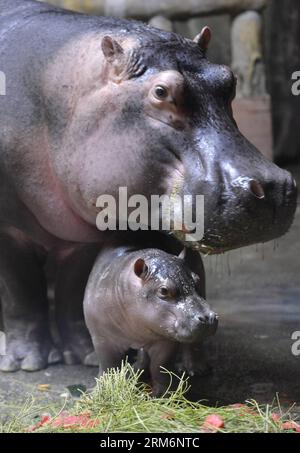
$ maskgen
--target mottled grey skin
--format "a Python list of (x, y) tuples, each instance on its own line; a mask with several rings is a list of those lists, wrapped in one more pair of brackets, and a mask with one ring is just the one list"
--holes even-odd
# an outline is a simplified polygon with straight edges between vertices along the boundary
[[(119, 186), (127, 186), (128, 195), (143, 194), (149, 199), (152, 194), (205, 195), (205, 233), (201, 242), (191, 244), (204, 252), (218, 253), (226, 250), (272, 239), (285, 233), (291, 225), (296, 205), (296, 189), (291, 175), (265, 159), (239, 132), (232, 116), (230, 103), (234, 96), (235, 80), (229, 68), (212, 64), (204, 56), (208, 40), (205, 34), (197, 38), (196, 42), (131, 21), (87, 16), (65, 11), (31, 0), (0, 0), (0, 68), (6, 75), (6, 96), (0, 96), (0, 289), (5, 331), (7, 335), (7, 355), (1, 360), (0, 369), (10, 371), (19, 369), (36, 370), (59, 358), (52, 348), (48, 327), (48, 310), (43, 262), (48, 252), (65, 246), (64, 241), (85, 243), (106, 242), (107, 232), (98, 232), (95, 222), (98, 211), (96, 201), (100, 194), (118, 195)], [(185, 243), (184, 231), (174, 231), (169, 232)]]
[(87, 283), (84, 300), (84, 309), (85, 317), (100, 364), (100, 375), (109, 368), (119, 366), (130, 348), (143, 351), (142, 366), (148, 365), (152, 381), (154, 395), (161, 395), (166, 391), (169, 379), (165, 374), (161, 373), (160, 366), (172, 370), (181, 344), (199, 344), (206, 337), (215, 333), (217, 326), (217, 316), (210, 308), (201, 294), (202, 285), (199, 276), (190, 270), (183, 258), (172, 255), (158, 249), (136, 249), (130, 246), (120, 246), (118, 247), (106, 247), (98, 256)]

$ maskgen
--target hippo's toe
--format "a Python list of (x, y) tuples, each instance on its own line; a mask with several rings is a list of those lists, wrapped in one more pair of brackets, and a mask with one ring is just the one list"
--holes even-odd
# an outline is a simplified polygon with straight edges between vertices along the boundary
[(53, 347), (50, 351), (48, 357), (48, 364), (50, 365), (62, 362), (63, 361), (63, 357), (61, 353), (57, 348)]
[(64, 352), (63, 350), (63, 355), (64, 363), (67, 365), (74, 365), (80, 363), (80, 361), (79, 359), (73, 351), (69, 350), (65, 350)]
[(48, 364), (47, 356), (40, 354), (37, 350), (36, 352), (32, 352), (30, 353), (22, 360), (21, 365), (21, 369), (25, 371), (37, 371), (46, 367)]
[(0, 370), (4, 372), (12, 372), (16, 371), (20, 369), (20, 361), (16, 359), (13, 355), (14, 354), (8, 354), (4, 356), (3, 356), (0, 361)]
[(14, 341), (14, 342), (8, 345), (6, 353), (0, 360), (0, 371), (7, 372), (12, 372), (20, 370), (29, 371), (37, 371), (46, 368), (48, 364), (54, 364), (62, 361), (62, 357), (58, 350), (53, 347), (51, 348), (48, 342), (44, 343), (35, 342), (31, 343), (26, 343), (21, 340)]
[(61, 337), (62, 343), (61, 349), (63, 350), (63, 360), (66, 365), (72, 365), (81, 363), (88, 366), (97, 366), (100, 364), (95, 362), (95, 358), (93, 355), (94, 350), (91, 339), (85, 324), (81, 323), (71, 323), (65, 326), (65, 332), (61, 333)]
[(89, 366), (95, 366), (95, 367), (99, 366), (99, 360), (95, 351), (90, 352), (92, 353), (87, 354), (87, 355), (84, 360), (84, 365)]

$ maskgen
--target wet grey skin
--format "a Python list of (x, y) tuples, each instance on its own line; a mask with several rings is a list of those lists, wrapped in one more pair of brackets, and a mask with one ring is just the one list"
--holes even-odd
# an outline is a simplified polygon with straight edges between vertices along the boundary
[(191, 271), (185, 260), (184, 254), (175, 256), (158, 249), (144, 249), (136, 250), (129, 246), (107, 247), (98, 255), (86, 287), (84, 302), (85, 319), (91, 336), (100, 366), (100, 375), (110, 368), (119, 367), (129, 349), (139, 350), (139, 358), (136, 367), (146, 368), (150, 373), (154, 395), (159, 396), (164, 394), (168, 387), (169, 377), (160, 368), (173, 369), (179, 353), (191, 344), (200, 345), (206, 337), (213, 335), (217, 330), (218, 318), (201, 295), (202, 285), (199, 275)]
[[(150, 201), (151, 195), (205, 195), (205, 229), (202, 241), (185, 243), (205, 253), (215, 253), (273, 239), (285, 233), (292, 223), (296, 205), (296, 188), (292, 176), (264, 158), (259, 151), (241, 135), (232, 116), (231, 104), (235, 91), (235, 78), (230, 68), (210, 63), (204, 54), (211, 34), (205, 27), (193, 41), (134, 21), (85, 15), (62, 10), (33, 0), (0, 0), (0, 70), (6, 74), (6, 96), (0, 96), (0, 288), (4, 327), (7, 337), (7, 355), (1, 359), (0, 369), (4, 371), (26, 370), (34, 371), (60, 359), (60, 354), (53, 347), (48, 325), (47, 283), (43, 266), (50, 251), (59, 257), (58, 266), (65, 260), (64, 249), (75, 243), (105, 243), (109, 234), (96, 229), (97, 199), (102, 193), (118, 197), (119, 187), (127, 187), (128, 195), (143, 194)], [(167, 236), (174, 235), (183, 246), (188, 225), (183, 225), (182, 231), (167, 231)], [(67, 352), (81, 338), (76, 334), (64, 342)], [(90, 352), (88, 346), (78, 354), (83, 357)]]

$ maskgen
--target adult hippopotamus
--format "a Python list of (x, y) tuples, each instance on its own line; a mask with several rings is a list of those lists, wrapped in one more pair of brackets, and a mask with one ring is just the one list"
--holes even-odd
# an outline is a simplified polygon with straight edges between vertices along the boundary
[[(284, 234), (291, 225), (296, 205), (296, 187), (291, 175), (265, 159), (239, 132), (232, 116), (231, 105), (235, 90), (235, 79), (229, 68), (209, 63), (204, 54), (211, 34), (206, 27), (193, 41), (172, 33), (164, 32), (141, 23), (72, 13), (32, 0), (0, 0), (0, 70), (6, 75), (6, 96), (0, 96), (0, 286), (5, 330), (7, 335), (7, 353), (0, 363), (1, 370), (37, 370), (55, 359), (48, 331), (48, 310), (43, 266), (47, 252), (65, 241), (88, 243), (106, 240), (107, 232), (100, 232), (95, 225), (98, 212), (97, 199), (102, 193), (117, 197), (119, 187), (127, 187), (128, 195), (141, 194), (148, 198), (152, 195), (205, 195), (205, 229), (203, 238), (194, 245), (204, 252), (216, 253), (254, 243), (269, 240)], [(181, 232), (170, 228), (169, 233), (184, 242), (184, 225)]]
[(149, 368), (155, 397), (163, 394), (167, 389), (169, 380), (167, 375), (161, 372), (161, 367), (172, 368), (182, 345), (202, 342), (204, 338), (214, 334), (217, 328), (218, 316), (201, 296), (202, 290), (201, 276), (191, 271), (185, 260), (185, 248), (178, 257), (158, 249), (140, 249), (131, 245), (105, 246), (98, 256), (87, 283), (84, 300), (85, 319), (91, 335), (100, 366), (100, 375), (109, 368), (118, 367), (130, 348), (140, 350), (140, 368)]

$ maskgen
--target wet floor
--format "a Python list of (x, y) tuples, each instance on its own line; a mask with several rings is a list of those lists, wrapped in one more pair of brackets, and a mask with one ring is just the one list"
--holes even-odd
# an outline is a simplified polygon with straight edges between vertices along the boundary
[[(253, 398), (262, 403), (271, 402), (277, 393), (284, 407), (296, 402), (300, 409), (300, 356), (293, 356), (291, 348), (294, 341), (291, 338), (293, 332), (300, 331), (300, 205), (297, 210), (295, 222), (290, 232), (276, 243), (272, 242), (235, 251), (222, 256), (205, 258), (208, 300), (212, 307), (219, 313), (220, 321), (217, 335), (209, 340), (207, 347), (209, 361), (213, 368), (213, 373), (206, 377), (194, 379), (193, 386), (193, 398), (206, 400), (210, 403), (229, 404), (243, 401)], [(18, 411), (21, 403), (27, 395), (33, 393), (45, 402), (54, 400), (62, 403), (65, 398), (67, 386), (81, 384), (92, 387), (96, 369), (79, 366), (70, 367), (58, 365), (36, 373), (19, 372), (11, 374), (0, 373), (0, 408), (2, 413), (8, 410)], [(50, 384), (44, 393), (38, 389), (38, 384)], [(300, 187), (300, 169), (296, 170), (296, 177)]]

